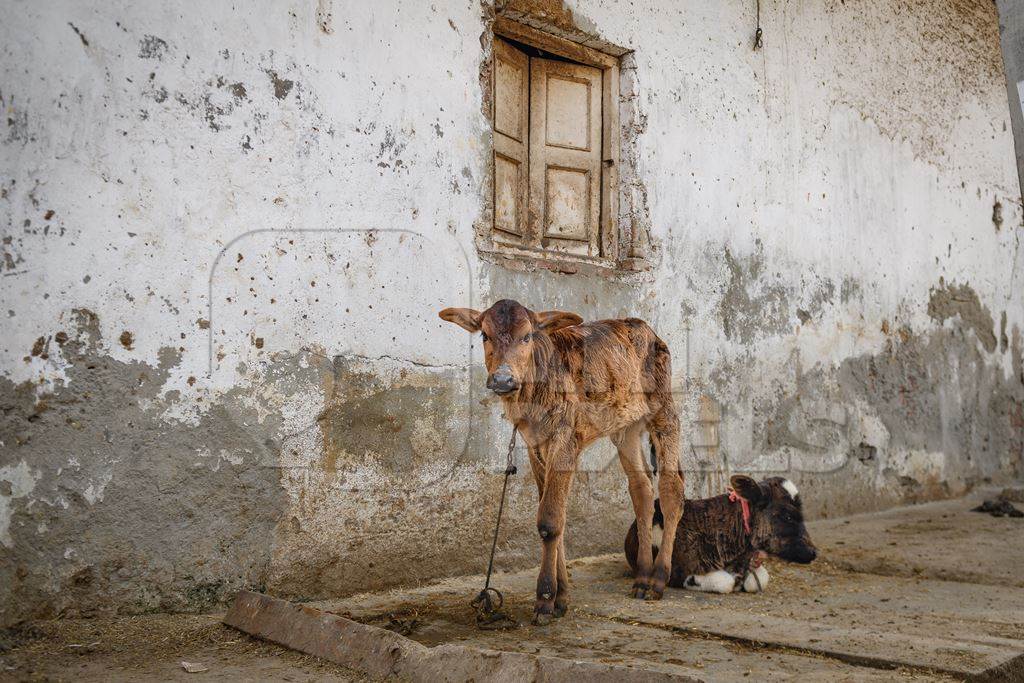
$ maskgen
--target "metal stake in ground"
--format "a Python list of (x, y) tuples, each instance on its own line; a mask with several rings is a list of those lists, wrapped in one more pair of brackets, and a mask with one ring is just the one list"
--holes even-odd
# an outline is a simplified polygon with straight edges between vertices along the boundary
[(492, 544), (484, 588), (470, 604), (477, 611), (476, 622), (479, 629), (506, 629), (518, 626), (518, 622), (508, 614), (501, 610), (504, 600), (501, 592), (490, 586), (494, 558), (503, 511), (509, 477), (517, 472), (514, 460), (514, 449), (516, 441), (517, 430), (514, 426), (508, 449), (507, 456), (507, 463), (504, 475), (504, 479)]

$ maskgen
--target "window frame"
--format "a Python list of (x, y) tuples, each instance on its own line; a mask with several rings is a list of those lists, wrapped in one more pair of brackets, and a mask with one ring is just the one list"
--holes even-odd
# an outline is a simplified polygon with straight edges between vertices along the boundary
[[(615, 56), (531, 27), (498, 15), (492, 25), (493, 36), (528, 45), (568, 60), (599, 69), (602, 78), (600, 186), (601, 191), (599, 233), (600, 252), (598, 256), (588, 256), (529, 246), (512, 244), (495, 239), (495, 190), (496, 186), (493, 139), (489, 157), (489, 194), (491, 210), (487, 220), (485, 246), (480, 250), (503, 256), (519, 257), (544, 264), (589, 263), (603, 268), (618, 269), (623, 265), (620, 260), (619, 199), (619, 163), (620, 149), (619, 126), (619, 98), (620, 58)], [(489, 79), (489, 109), (487, 113), (494, 135), (495, 96), (493, 75)], [(493, 74), (493, 56), (491, 70)]]

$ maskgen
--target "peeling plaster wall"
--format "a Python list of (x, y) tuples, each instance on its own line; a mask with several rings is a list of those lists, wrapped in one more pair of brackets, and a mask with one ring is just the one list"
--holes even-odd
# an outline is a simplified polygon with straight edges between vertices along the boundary
[[(514, 297), (533, 307), (574, 309), (588, 319), (636, 314), (649, 320), (672, 348), (685, 434), (689, 494), (718, 493), (729, 471), (785, 472), (800, 484), (813, 514), (830, 515), (943, 496), (1024, 473), (1024, 297), (1020, 281), (1022, 218), (995, 8), (990, 1), (762, 2), (765, 48), (752, 52), (753, 5), (746, 2), (511, 2), (557, 29), (578, 29), (631, 49), (621, 95), (631, 175), (623, 204), (649, 232), (651, 271), (615, 276), (509, 268), (477, 254), (475, 232), (486, 213), (490, 138), (478, 73), (489, 61), (488, 8), (477, 3), (264, 2), (188, 9), (170, 2), (43, 3), (3, 0), (0, 156), (0, 248), (0, 623), (53, 614), (208, 608), (245, 586), (301, 598), (337, 594), (483, 568), (508, 430), (483, 385), (480, 346), (435, 316), (438, 308)], [(569, 552), (577, 554), (618, 549), (632, 511), (613, 450), (602, 444), (587, 452), (570, 501)], [(533, 484), (523, 475), (515, 480), (498, 562), (508, 568), (536, 562)]]

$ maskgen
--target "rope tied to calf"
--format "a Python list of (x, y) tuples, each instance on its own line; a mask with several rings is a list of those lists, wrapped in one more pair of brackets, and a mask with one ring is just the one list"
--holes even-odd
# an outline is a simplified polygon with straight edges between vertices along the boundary
[[(762, 592), (764, 588), (759, 576), (755, 570), (761, 566), (762, 562), (761, 554), (759, 550), (753, 550), (748, 556), (745, 565), (744, 573), (742, 579), (744, 585), (748, 576), (753, 576), (755, 582), (757, 586), (758, 592)], [(750, 513), (749, 502), (737, 493), (734, 489), (729, 488), (729, 501), (734, 503), (739, 502), (741, 506), (742, 521), (745, 533), (749, 537), (752, 532), (750, 524)]]
[(518, 622), (502, 610), (504, 600), (501, 592), (490, 585), (496, 548), (507, 490), (509, 477), (517, 473), (514, 456), (517, 433), (517, 429), (513, 427), (512, 435), (508, 447), (503, 485), (491, 548), (484, 589), (469, 603), (476, 611), (476, 623), (478, 628), (492, 630), (512, 628), (518, 626)]
[(749, 502), (744, 498), (738, 494), (735, 490), (730, 488), (729, 491), (729, 502), (740, 502), (742, 511), (742, 518), (745, 531), (747, 535), (751, 535), (750, 518), (750, 513)]
[(746, 561), (742, 582), (745, 586), (748, 577), (753, 577), (755, 583), (757, 587), (757, 592), (760, 593), (765, 590), (760, 577), (756, 570), (762, 566), (763, 562), (763, 553), (759, 550), (754, 550), (748, 557)]

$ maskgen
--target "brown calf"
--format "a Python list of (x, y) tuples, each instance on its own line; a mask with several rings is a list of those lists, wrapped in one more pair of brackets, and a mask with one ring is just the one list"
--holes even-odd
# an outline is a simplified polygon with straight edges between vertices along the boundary
[[(540, 499), (537, 524), (542, 541), (542, 555), (533, 623), (543, 624), (565, 613), (568, 602), (568, 576), (565, 565), (564, 530), (568, 494), (582, 449), (605, 435), (614, 442), (627, 477), (638, 526), (637, 574), (632, 593), (637, 598), (660, 599), (671, 573), (672, 546), (683, 503), (683, 478), (679, 468), (679, 422), (670, 388), (670, 351), (645, 322), (634, 318), (586, 323), (576, 314), (557, 311), (534, 313), (513, 300), (501, 300), (483, 312), (462, 308), (447, 308), (439, 316), (472, 332), (482, 331), (488, 388), (502, 397), (506, 418), (515, 425), (525, 440)], [(659, 489), (664, 528), (662, 551), (655, 564), (652, 556), (651, 529), (655, 500), (651, 475), (642, 452), (643, 431), (650, 433), (658, 457)]]

